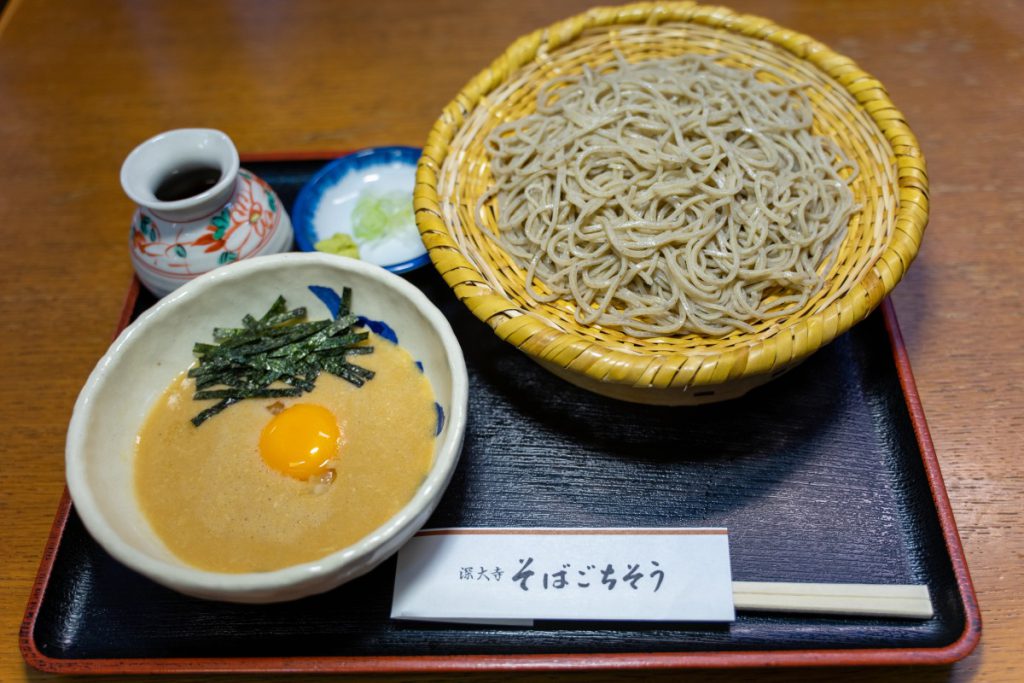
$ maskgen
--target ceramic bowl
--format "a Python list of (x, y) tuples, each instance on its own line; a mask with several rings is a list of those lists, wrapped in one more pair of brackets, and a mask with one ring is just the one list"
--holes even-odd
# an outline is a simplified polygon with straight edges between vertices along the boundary
[[(257, 603), (283, 601), (326, 591), (364, 574), (391, 555), (425, 523), (449, 482), (460, 454), (466, 421), (467, 377), (463, 353), (446, 319), (420, 291), (400, 277), (369, 264), (332, 255), (291, 253), (254, 258), (219, 268), (182, 286), (139, 317), (118, 336), (90, 375), (75, 404), (66, 442), (66, 475), (73, 503), (90, 534), (117, 560), (157, 582), (188, 595), (224, 601)], [(354, 313), (385, 322), (394, 330), (400, 344), (423, 366), (444, 416), (430, 471), (410, 502), (388, 521), (356, 543), (313, 562), (262, 573), (217, 573), (194, 568), (177, 559), (156, 536), (140, 509), (134, 493), (133, 462), (136, 437), (152, 406), (176, 375), (193, 363), (193, 342), (208, 339), (213, 326), (235, 326), (245, 313), (257, 314), (282, 293), (290, 306), (306, 306), (312, 319), (330, 316), (310, 285), (340, 290), (352, 286)]]
[(400, 274), (426, 265), (429, 261), (414, 219), (412, 197), (415, 181), (416, 165), (422, 150), (413, 147), (392, 146), (364, 149), (332, 161), (322, 169), (301, 189), (292, 211), (297, 247), (303, 251), (314, 251), (318, 242), (339, 234), (346, 235), (358, 247), (360, 259)]

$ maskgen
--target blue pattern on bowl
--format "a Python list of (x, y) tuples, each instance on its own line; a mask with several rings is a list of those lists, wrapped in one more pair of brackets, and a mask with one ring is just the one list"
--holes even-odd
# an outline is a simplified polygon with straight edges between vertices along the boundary
[(398, 341), (397, 335), (391, 327), (386, 323), (382, 321), (372, 320), (359, 315), (359, 323), (369, 328), (372, 332), (385, 339), (397, 345)]
[(437, 402), (434, 403), (437, 416), (437, 421), (435, 435), (436, 436), (440, 435), (443, 428), (444, 423), (445, 419), (445, 415), (443, 407)]
[(341, 303), (341, 297), (336, 291), (329, 287), (314, 285), (309, 285), (308, 288), (313, 294), (323, 302), (330, 312), (333, 319), (337, 319), (339, 315)]

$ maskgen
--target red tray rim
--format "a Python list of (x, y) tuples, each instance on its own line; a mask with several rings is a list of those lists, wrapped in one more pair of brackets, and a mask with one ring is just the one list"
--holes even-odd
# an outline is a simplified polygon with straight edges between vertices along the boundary
[[(303, 657), (67, 659), (50, 657), (40, 651), (33, 638), (37, 616), (44, 597), (71, 508), (71, 500), (66, 487), (62, 495), (33, 586), (19, 634), (20, 651), (27, 664), (42, 672), (68, 674), (296, 673), (425, 673), (671, 669), (699, 669), (911, 665), (944, 665), (963, 659), (977, 647), (982, 630), (980, 610), (951, 506), (892, 301), (887, 297), (880, 306), (902, 389), (958, 587), (965, 616), (965, 628), (956, 641), (939, 648), (902, 648), (731, 651), (556, 654), (350, 657), (339, 656)], [(302, 161), (337, 158), (348, 152), (333, 151), (271, 151), (243, 154), (242, 162)], [(133, 275), (115, 331), (115, 337), (129, 322), (140, 291), (140, 281)]]

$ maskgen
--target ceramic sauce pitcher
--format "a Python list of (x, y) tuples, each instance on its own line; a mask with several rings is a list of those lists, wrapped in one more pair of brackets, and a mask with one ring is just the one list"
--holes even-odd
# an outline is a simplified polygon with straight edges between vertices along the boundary
[(291, 222), (278, 197), (268, 184), (240, 166), (237, 150), (227, 134), (211, 129), (177, 129), (160, 134), (142, 143), (127, 156), (121, 170), (121, 183), (126, 194), (138, 205), (131, 226), (129, 246), (133, 266), (141, 282), (156, 296), (163, 296), (190, 280), (217, 267), (242, 259), (291, 250), (293, 236)]

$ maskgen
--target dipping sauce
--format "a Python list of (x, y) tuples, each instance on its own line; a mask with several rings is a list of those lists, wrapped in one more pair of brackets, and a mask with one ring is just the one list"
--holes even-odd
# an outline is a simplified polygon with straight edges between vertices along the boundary
[(174, 169), (162, 178), (154, 191), (154, 196), (161, 201), (175, 201), (195, 196), (213, 187), (220, 179), (222, 174), (219, 168), (208, 166), (189, 166), (178, 169)]
[[(374, 353), (359, 356), (359, 364), (377, 374), (360, 388), (323, 371), (317, 379), (315, 389), (296, 398), (242, 400), (196, 428), (190, 421), (194, 414), (214, 401), (193, 401), (194, 382), (182, 373), (157, 402), (139, 434), (135, 467), (136, 494), (146, 517), (168, 548), (184, 562), (205, 570), (224, 572), (267, 571), (315, 560), (360, 540), (391, 517), (412, 498), (432, 464), (437, 418), (434, 395), (428, 380), (403, 348), (379, 336), (370, 335)], [(261, 434), (285, 409), (299, 405), (315, 406), (318, 422), (326, 411), (336, 419), (338, 443), (326, 477), (316, 475), (305, 481), (267, 465), (265, 440), (261, 455)], [(318, 433), (335, 433), (318, 426)]]

